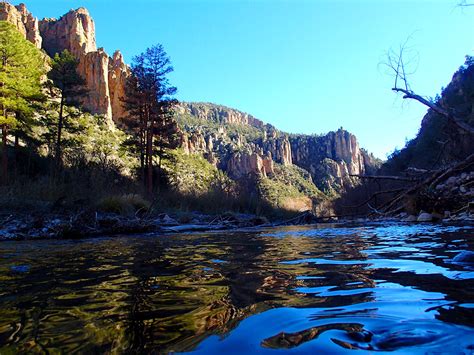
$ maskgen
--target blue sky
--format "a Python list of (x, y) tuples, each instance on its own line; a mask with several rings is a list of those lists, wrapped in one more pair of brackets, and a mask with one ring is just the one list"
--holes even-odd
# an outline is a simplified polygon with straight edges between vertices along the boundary
[(474, 55), (474, 8), (456, 8), (457, 0), (222, 0), (66, 0), (31, 0), (25, 4), (36, 17), (58, 17), (72, 8), (86, 7), (95, 19), (97, 43), (111, 55), (115, 49), (120, 49), (127, 61), (150, 45), (162, 43), (171, 58), (176, 71), (169, 78), (178, 88), (178, 99), (186, 101), (207, 101), (230, 106), (249, 113), (285, 131), (295, 133), (322, 133), (342, 127), (357, 135), (360, 145), (382, 158), (415, 136), (426, 108), (417, 103), (403, 102), (390, 91), (393, 81), (380, 64), (391, 47), (396, 48), (410, 36), (410, 45), (418, 59), (416, 71), (411, 78), (412, 89), (423, 95), (434, 96), (449, 83), (453, 74), (463, 62), (466, 54)]

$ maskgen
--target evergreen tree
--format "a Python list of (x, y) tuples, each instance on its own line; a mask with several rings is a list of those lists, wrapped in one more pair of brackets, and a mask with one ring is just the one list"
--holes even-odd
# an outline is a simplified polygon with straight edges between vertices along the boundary
[(134, 134), (140, 157), (142, 172), (144, 174), (148, 193), (151, 195), (153, 190), (153, 156), (156, 151), (161, 158), (164, 147), (173, 145), (172, 137), (177, 129), (171, 114), (173, 107), (177, 101), (171, 97), (177, 92), (176, 87), (170, 85), (166, 75), (174, 71), (169, 58), (161, 45), (154, 45), (143, 53), (133, 58), (132, 73), (126, 86), (124, 102), (129, 113), (127, 123)]
[(39, 50), (22, 36), (12, 24), (4, 21), (0, 21), (0, 126), (2, 133), (2, 180), (6, 183), (8, 176), (8, 154), (7, 150), (8, 142), (8, 136), (11, 130), (23, 123), (32, 113), (31, 104), (41, 96), (41, 77), (45, 71), (45, 67), (44, 58)]
[(52, 61), (52, 67), (48, 75), (48, 77), (59, 90), (59, 116), (57, 126), (57, 132), (55, 148), (55, 152), (56, 166), (59, 168), (62, 164), (62, 132), (64, 124), (64, 107), (66, 103), (75, 104), (75, 99), (85, 94), (86, 91), (84, 87), (85, 81), (78, 73), (77, 69), (79, 62), (69, 51), (65, 50), (59, 54), (57, 52)]

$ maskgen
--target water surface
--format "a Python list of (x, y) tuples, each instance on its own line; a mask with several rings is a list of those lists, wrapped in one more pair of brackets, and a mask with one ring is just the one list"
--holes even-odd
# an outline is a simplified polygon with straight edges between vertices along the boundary
[(362, 351), (400, 353), (474, 353), (474, 258), (469, 259), (469, 251), (474, 251), (474, 228), (469, 226), (376, 224), (368, 226), (329, 226), (291, 227), (255, 232), (228, 232), (171, 236), (149, 235), (130, 237), (108, 237), (85, 240), (55, 241), (22, 241), (0, 243), (0, 352), (84, 352), (134, 353), (153, 352), (241, 353), (353, 353)]

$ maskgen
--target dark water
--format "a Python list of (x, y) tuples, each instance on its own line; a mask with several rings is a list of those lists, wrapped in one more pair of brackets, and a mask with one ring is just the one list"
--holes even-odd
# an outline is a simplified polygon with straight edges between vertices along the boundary
[(465, 251), (474, 251), (474, 228), (466, 226), (394, 225), (356, 227), (299, 227), (248, 233), (233, 233), (102, 238), (77, 241), (0, 242), (0, 353), (32, 352), (131, 353), (194, 351), (204, 353), (279, 353), (283, 351), (298, 353), (360, 353), (364, 351), (400, 353), (474, 353), (474, 261)]

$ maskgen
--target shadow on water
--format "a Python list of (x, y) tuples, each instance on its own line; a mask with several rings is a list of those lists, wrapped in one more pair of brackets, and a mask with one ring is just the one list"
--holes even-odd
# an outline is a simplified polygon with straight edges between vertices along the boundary
[(474, 227), (464, 226), (376, 224), (367, 226), (332, 226), (288, 227), (257, 232), (229, 232), (172, 236), (113, 237), (79, 241), (0, 242), (0, 352), (96, 352), (129, 353), (187, 351), (210, 353), (274, 352), (276, 348), (297, 353), (328, 352), (350, 352), (355, 349), (411, 353), (440, 352), (474, 353), (474, 261), (468, 257), (474, 249)]

